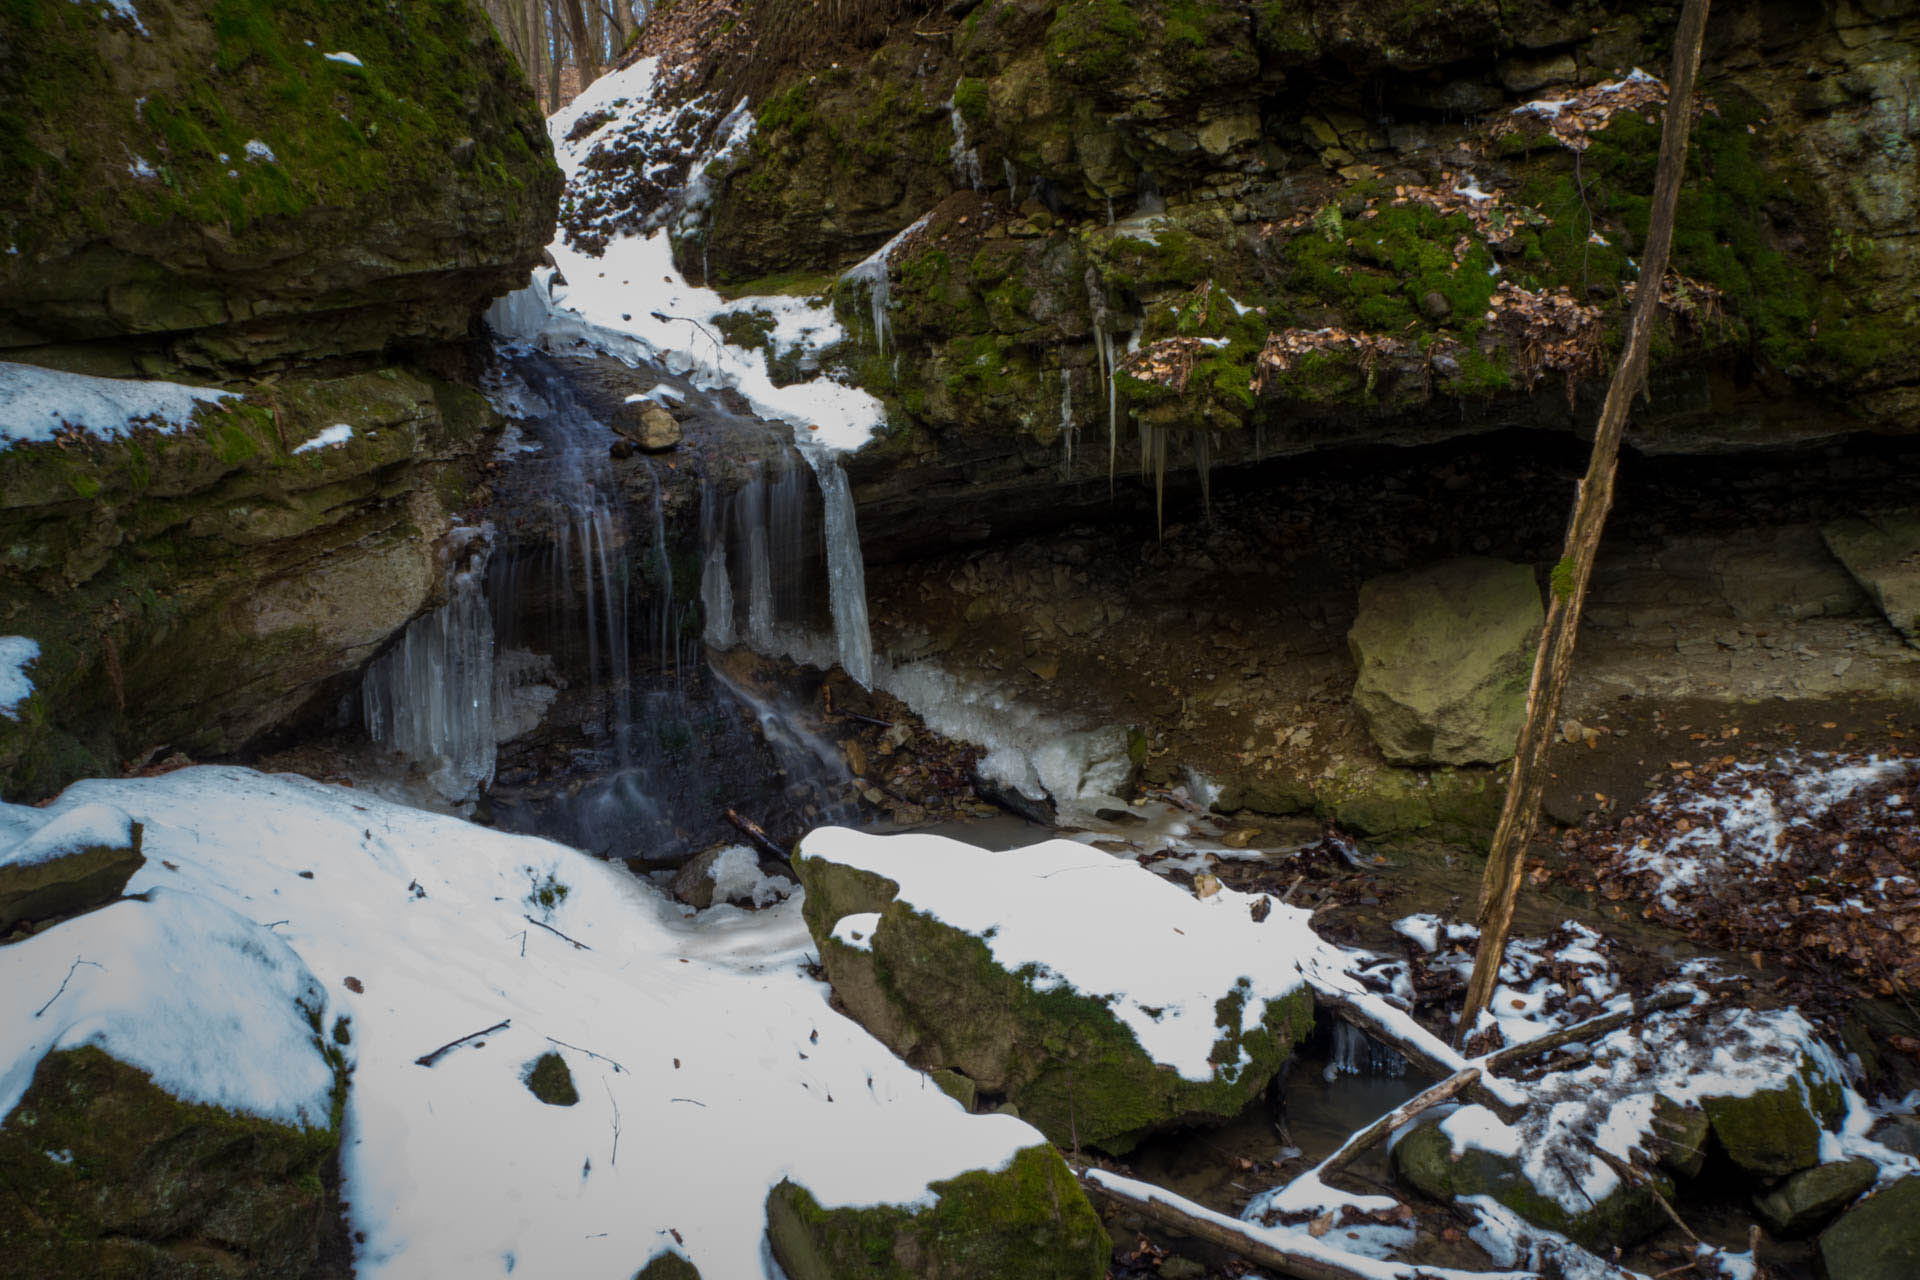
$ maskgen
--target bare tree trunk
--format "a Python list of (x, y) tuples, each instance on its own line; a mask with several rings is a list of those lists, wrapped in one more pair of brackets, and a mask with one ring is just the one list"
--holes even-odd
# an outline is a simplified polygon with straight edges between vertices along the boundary
[(541, 0), (523, 0), (526, 53), (523, 64), (537, 102), (541, 95), (545, 54), (544, 27), (544, 6)]
[(548, 0), (546, 13), (551, 54), (550, 66), (551, 76), (548, 88), (548, 110), (550, 115), (557, 112), (562, 104), (562, 73), (564, 64), (565, 46), (559, 9), (560, 0)]
[(1603, 406), (1588, 469), (1577, 496), (1561, 559), (1552, 576), (1552, 592), (1529, 689), (1526, 715), (1483, 882), (1478, 921), (1481, 936), (1458, 1032), (1463, 1041), (1492, 997), (1524, 872), (1524, 852), (1534, 833), (1546, 776), (1546, 757), (1570, 669), (1580, 615), (1612, 497), (1620, 443), (1630, 402), (1645, 380), (1651, 336), (1668, 259), (1679, 192), (1684, 174), (1694, 90), (1709, 0), (1686, 0), (1675, 39), (1672, 69), (1648, 233), (1624, 347)]
[(565, 18), (574, 56), (580, 75), (581, 88), (598, 76), (598, 61), (580, 0), (560, 0), (560, 11)]

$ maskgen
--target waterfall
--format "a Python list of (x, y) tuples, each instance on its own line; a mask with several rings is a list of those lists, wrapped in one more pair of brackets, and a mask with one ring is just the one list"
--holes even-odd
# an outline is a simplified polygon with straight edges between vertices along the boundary
[(848, 675), (864, 687), (872, 687), (872, 649), (864, 581), (864, 566), (850, 486), (834, 454), (808, 449), (806, 456), (819, 478), (824, 507), (823, 529), (828, 569), (830, 597), (839, 662)]
[(705, 626), (704, 635), (706, 643), (715, 648), (729, 648), (735, 643), (734, 598), (728, 563), (726, 529), (727, 509), (719, 497), (712, 480), (703, 482), (701, 511), (703, 560), (701, 584), (701, 600)]
[(1020, 201), (1018, 190), (1018, 171), (1011, 158), (1003, 158), (1003, 164), (1004, 174), (1009, 191), (1009, 205), (1016, 208)]
[(367, 668), (361, 687), (361, 710), (370, 737), (431, 771), (432, 786), (445, 798), (459, 803), (492, 782), (496, 756), (494, 721), (494, 633), (484, 588), (491, 528), (459, 525), (448, 538), (452, 561), (446, 580), (447, 603), (411, 623), (400, 641)]

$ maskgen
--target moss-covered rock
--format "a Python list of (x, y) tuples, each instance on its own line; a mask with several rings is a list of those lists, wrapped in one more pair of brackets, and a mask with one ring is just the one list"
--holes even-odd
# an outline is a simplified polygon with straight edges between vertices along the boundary
[(1703, 1103), (1714, 1137), (1735, 1165), (1758, 1178), (1779, 1178), (1817, 1165), (1823, 1121), (1839, 1114), (1838, 1085), (1817, 1079), (1810, 1067), (1803, 1067), (1802, 1079), (1790, 1079), (1778, 1088), (1760, 1090), (1741, 1096), (1705, 1098)]
[(1358, 674), (1354, 694), (1373, 739), (1387, 759), (1395, 764), (1492, 763), (1511, 757), (1524, 715), (1527, 684), (1544, 612), (1531, 567), (1480, 558), (1469, 558), (1369, 581), (1361, 587), (1358, 615), (1348, 636)]
[(0, 349), (121, 339), (149, 362), (226, 365), (382, 351), (390, 342), (463, 337), (479, 304), (522, 283), (550, 236), (560, 181), (532, 95), (483, 14), (464, 0), (150, 0), (123, 13), (111, 5), (6, 3), (0, 15)]
[[(0, 790), (9, 800), (37, 798), (86, 773), (117, 773), (126, 760), (163, 748), (203, 753), (230, 752), (339, 690), (332, 683), (361, 665), (432, 600), (443, 575), (433, 547), (453, 511), (468, 505), (480, 478), (478, 452), (498, 420), (478, 394), (422, 373), (388, 371), (274, 381), (200, 414), (191, 427), (171, 434), (139, 429), (115, 441), (83, 437), (60, 444), (19, 444), (0, 452), (0, 587), (11, 609), (8, 629), (40, 643), (34, 693), (16, 720), (0, 719)], [(355, 427), (347, 444), (297, 453), (297, 447), (342, 421)]]
[(175, 1099), (154, 1085), (144, 1073), (90, 1047), (49, 1053), (36, 1068), (31, 1086), (0, 1128), (0, 1241), (10, 1272), (46, 1280), (163, 1275), (188, 1280), (213, 1280), (238, 1274), (288, 1280), (344, 1280), (353, 1270), (338, 1194), (338, 1127), (303, 1131)]
[(701, 1272), (688, 1259), (676, 1253), (666, 1252), (656, 1256), (635, 1274), (634, 1280), (701, 1280)]
[(1920, 1272), (1920, 1177), (1909, 1176), (1859, 1203), (1819, 1238), (1819, 1257), (1826, 1280), (1904, 1280)]
[(890, 1206), (824, 1209), (806, 1189), (786, 1179), (772, 1189), (767, 1200), (768, 1232), (775, 1258), (794, 1280), (960, 1280), (964, 1277), (1004, 1277), (1008, 1280), (1095, 1280), (1106, 1273), (1111, 1245), (1098, 1216), (1056, 1150), (1038, 1145), (1018, 1152), (1005, 1169), (993, 1172), (977, 1170), (931, 1184), (933, 1207), (913, 1210)]
[(1768, 1230), (1777, 1236), (1804, 1235), (1816, 1229), (1873, 1186), (1878, 1177), (1878, 1167), (1871, 1160), (1855, 1159), (1819, 1165), (1792, 1175), (1764, 1194), (1754, 1197), (1755, 1208)]
[[(1123, 1152), (1155, 1130), (1231, 1117), (1262, 1091), (1312, 1025), (1312, 998), (1303, 990), (1268, 1004), (1260, 1024), (1243, 1029), (1244, 983), (1221, 993), (1215, 1010), (1220, 1031), (1211, 1079), (1193, 1080), (1150, 1059), (1132, 1032), (1100, 1001), (1065, 987), (1040, 990), (1032, 966), (1013, 973), (997, 964), (983, 939), (945, 924), (897, 900), (898, 886), (883, 877), (814, 855), (794, 863), (807, 892), (804, 914), (835, 993), (850, 1015), (908, 1061), (926, 1070), (953, 1069), (966, 1076), (980, 1093), (1011, 1101), (1020, 1115), (1056, 1142)], [(842, 917), (872, 912), (880, 918), (863, 946), (833, 936)]]
[(85, 805), (58, 817), (11, 849), (0, 849), (0, 937), (22, 923), (40, 923), (88, 911), (115, 899), (145, 860), (141, 853), (143, 827), (109, 806)]
[(1630, 1186), (1622, 1182), (1598, 1201), (1572, 1210), (1536, 1187), (1526, 1175), (1520, 1161), (1472, 1146), (1456, 1154), (1439, 1121), (1426, 1121), (1407, 1134), (1393, 1147), (1392, 1160), (1396, 1173), (1421, 1192), (1440, 1200), (1488, 1195), (1531, 1222), (1560, 1233), (1591, 1249), (1630, 1244), (1658, 1230), (1666, 1221), (1655, 1194), (1672, 1197), (1671, 1183), (1656, 1177), (1654, 1186)]
[(523, 1078), (528, 1090), (543, 1103), (554, 1106), (572, 1106), (578, 1103), (579, 1097), (569, 1068), (559, 1053), (548, 1051), (527, 1065)]

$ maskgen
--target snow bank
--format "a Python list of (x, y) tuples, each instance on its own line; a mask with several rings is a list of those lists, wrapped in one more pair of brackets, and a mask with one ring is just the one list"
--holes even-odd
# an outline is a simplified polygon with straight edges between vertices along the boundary
[[(323, 989), (325, 1026), (350, 1018), (352, 1070), (342, 1162), (362, 1278), (504, 1274), (623, 1280), (660, 1250), (680, 1249), (708, 1276), (761, 1277), (765, 1195), (789, 1175), (829, 1206), (924, 1202), (929, 1182), (1004, 1163), (1041, 1136), (1010, 1116), (972, 1116), (827, 1003), (827, 989), (801, 972), (813, 954), (796, 902), (694, 922), (625, 872), (548, 842), (492, 831), (310, 781), (231, 768), (193, 768), (154, 779), (80, 782), (47, 811), (56, 818), (86, 805), (111, 804), (145, 825), (146, 864), (127, 888), (157, 897), (93, 912), (0, 952), (0, 1072), (21, 1079), (54, 1036), (100, 1035), (168, 1070), (167, 1087), (288, 1116), (319, 1103), (325, 1082), (293, 1057), (312, 1035), (297, 1007)], [(548, 1050), (566, 1059), (582, 1100), (570, 1109), (542, 1105), (520, 1081), (523, 1067)], [(80, 967), (50, 1012), (65, 1029), (43, 1034), (31, 1014), (56, 988), (77, 954), (109, 968)], [(505, 1019), (511, 1025), (421, 1067), (420, 1055)], [(224, 1047), (218, 1054), (179, 1041), (188, 1027)], [(548, 911), (537, 904), (548, 879), (569, 889)], [(201, 978), (231, 972), (234, 992)]]
[(4, 806), (18, 817), (0, 827), (0, 834), (11, 828), (18, 836), (10, 848), (0, 848), (0, 867), (40, 865), (91, 847), (129, 848), (133, 842), (132, 819), (123, 811), (108, 804), (85, 804), (47, 817), (44, 811), (25, 806)]
[(48, 442), (64, 429), (76, 429), (107, 439), (119, 438), (137, 425), (169, 433), (191, 424), (198, 407), (233, 397), (232, 392), (159, 381), (123, 380), (68, 373), (28, 365), (0, 362), (0, 450), (19, 442)]
[(324, 1011), (323, 987), (286, 943), (246, 916), (200, 895), (149, 885), (149, 901), (123, 900), (0, 950), (0, 1116), (11, 1112), (28, 1088), (36, 1065), (50, 1051), (91, 1045), (150, 1074), (158, 1086), (185, 1100), (224, 1107), (304, 1129), (328, 1126), (334, 1075), (320, 1051), (304, 1010)]
[(921, 913), (967, 933), (982, 937), (997, 964), (1011, 972), (1033, 965), (1035, 990), (1067, 989), (1103, 1002), (1155, 1062), (1171, 1066), (1188, 1080), (1211, 1081), (1217, 1070), (1210, 1057), (1220, 1036), (1215, 1003), (1241, 983), (1246, 991), (1240, 1032), (1256, 1029), (1270, 1004), (1301, 989), (1304, 958), (1323, 950), (1304, 910), (1272, 904), (1264, 920), (1255, 920), (1250, 909), (1257, 897), (1225, 889), (1203, 900), (1127, 860), (1063, 838), (1001, 853), (979, 849), (945, 837), (925, 834), (876, 836), (841, 828), (821, 828), (802, 839), (799, 852), (882, 875), (900, 886), (899, 899)]
[(9, 719), (17, 719), (19, 707), (33, 693), (33, 683), (26, 670), (27, 666), (37, 661), (40, 655), (39, 644), (30, 638), (21, 636), (0, 636), (0, 714)]
[[(722, 340), (713, 322), (724, 312), (762, 311), (771, 316), (777, 349), (817, 351), (846, 338), (828, 303), (783, 295), (726, 300), (711, 289), (690, 285), (674, 264), (667, 223), (672, 218), (683, 235), (696, 232), (707, 201), (704, 173), (750, 139), (753, 116), (737, 107), (718, 127), (716, 143), (687, 166), (685, 183), (654, 211), (637, 211), (642, 231), (614, 235), (597, 255), (571, 243), (563, 233), (550, 248), (561, 282), (543, 267), (530, 287), (494, 304), (488, 322), (504, 337), (561, 351), (585, 345), (630, 362), (648, 359), (706, 389), (736, 388), (760, 416), (792, 424), (798, 443), (838, 451), (859, 449), (885, 421), (881, 403), (865, 392), (825, 377), (776, 388), (764, 352), (735, 347)], [(639, 148), (638, 160), (623, 150), (623, 163), (666, 175), (675, 169), (677, 139), (712, 121), (719, 110), (701, 100), (669, 106), (655, 98), (657, 59), (648, 58), (603, 77), (548, 122), (558, 159), (572, 189), (584, 195), (601, 180), (585, 163), (597, 147), (617, 136), (623, 148)], [(573, 138), (577, 125), (603, 116), (600, 125)]]

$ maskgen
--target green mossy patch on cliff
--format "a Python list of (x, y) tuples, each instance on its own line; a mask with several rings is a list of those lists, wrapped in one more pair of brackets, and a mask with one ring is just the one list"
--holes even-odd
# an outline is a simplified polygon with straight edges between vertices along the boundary
[(767, 1196), (767, 1219), (774, 1254), (793, 1280), (906, 1280), (950, 1276), (1004, 1277), (1008, 1280), (1097, 1280), (1106, 1273), (1111, 1245), (1098, 1217), (1059, 1154), (1048, 1146), (1021, 1149), (1002, 1171), (975, 1170), (929, 1186), (936, 1199), (931, 1208), (913, 1210), (892, 1206), (826, 1209), (804, 1187), (784, 1179)]
[(338, 1075), (332, 1127), (303, 1131), (173, 1098), (150, 1082), (146, 1074), (89, 1047), (52, 1053), (40, 1062), (26, 1095), (0, 1128), (0, 1181), (11, 1193), (0, 1201), (0, 1249), (21, 1274), (57, 1280), (108, 1275), (159, 1275), (205, 1280), (241, 1273), (273, 1280), (329, 1280), (351, 1274), (351, 1257), (337, 1196), (337, 1154), (345, 1075)]

